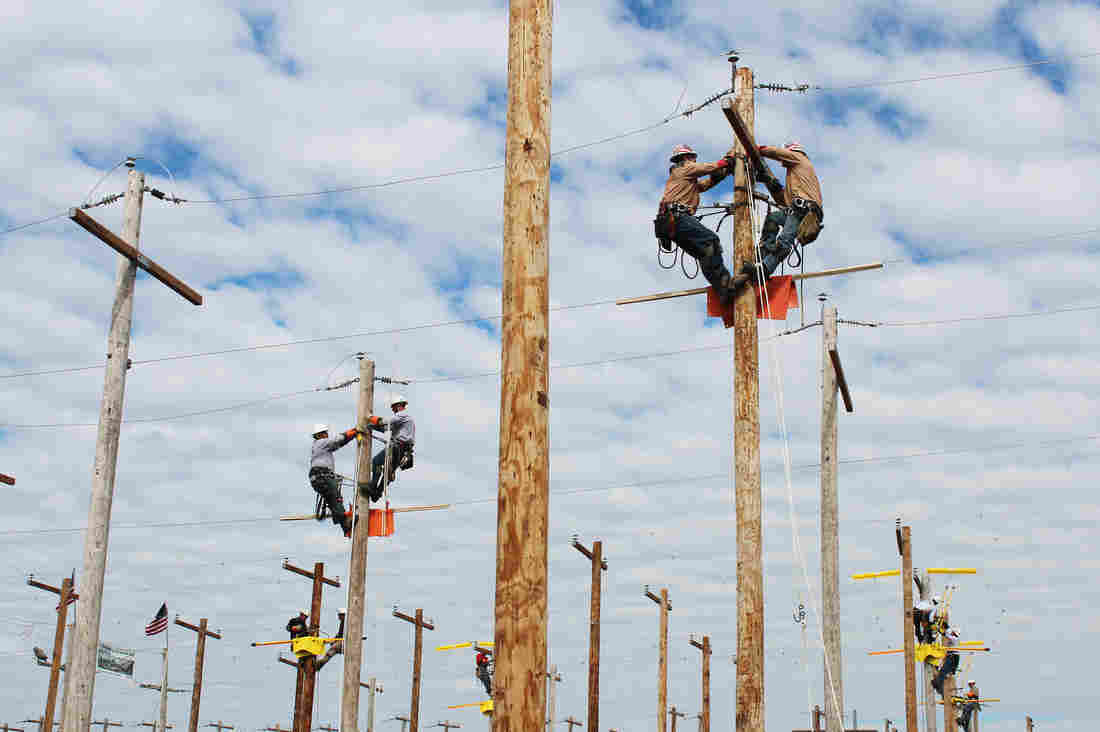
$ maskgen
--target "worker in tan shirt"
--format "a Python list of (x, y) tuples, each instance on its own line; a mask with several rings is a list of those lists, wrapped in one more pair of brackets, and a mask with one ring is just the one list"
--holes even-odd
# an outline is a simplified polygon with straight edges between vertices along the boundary
[(655, 233), (663, 250), (671, 251), (673, 242), (698, 261), (702, 273), (724, 302), (729, 302), (733, 295), (750, 277), (745, 273), (733, 277), (724, 265), (722, 248), (717, 234), (701, 223), (695, 214), (700, 201), (700, 193), (713, 187), (723, 180), (733, 168), (733, 148), (721, 159), (713, 163), (698, 163), (695, 151), (687, 145), (677, 145), (669, 159), (672, 164), (655, 221)]
[(810, 229), (817, 228), (812, 234), (801, 240), (804, 245), (815, 239), (823, 221), (822, 198), (820, 184), (813, 166), (803, 147), (797, 142), (789, 142), (783, 147), (759, 146), (760, 156), (779, 161), (786, 170), (786, 188), (783, 200), (776, 202), (786, 207), (774, 210), (766, 217), (762, 232), (761, 251), (765, 276), (770, 276), (779, 265), (790, 255), (804, 220), (812, 212), (816, 218), (816, 227), (812, 226), (813, 218), (807, 223)]

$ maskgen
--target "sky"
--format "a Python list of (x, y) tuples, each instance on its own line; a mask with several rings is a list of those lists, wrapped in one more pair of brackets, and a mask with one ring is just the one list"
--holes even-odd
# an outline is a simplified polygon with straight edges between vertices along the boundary
[[(880, 261), (884, 269), (805, 283), (802, 306), (784, 322), (760, 322), (767, 728), (806, 728), (812, 705), (822, 705), (819, 550), (820, 327), (782, 335), (819, 320), (821, 292), (844, 319), (838, 342), (856, 411), (838, 418), (844, 714), (871, 728), (904, 720), (901, 660), (866, 654), (902, 643), (898, 581), (850, 581), (850, 574), (895, 568), (894, 519), (912, 526), (916, 567), (977, 567), (978, 575), (956, 577), (951, 616), (965, 636), (993, 649), (964, 663), (963, 675), (1000, 702), (983, 710), (984, 732), (1022, 729), (1027, 714), (1046, 732), (1096, 727), (1092, 662), (1099, 651), (1097, 560), (1098, 262), (1100, 7), (1096, 2), (812, 0), (733, 9), (726, 3), (602, 0), (554, 5), (552, 150), (605, 141), (553, 157), (550, 203), (551, 449), (548, 663), (558, 665), (557, 718), (585, 716), (589, 566), (569, 541), (604, 541), (601, 727), (652, 728), (656, 707), (658, 614), (644, 587), (671, 592), (669, 702), (692, 716), (700, 711), (700, 660), (688, 637), (711, 636), (713, 728), (734, 727), (737, 549), (731, 475), (731, 337), (695, 297), (619, 308), (612, 299), (698, 285), (657, 266), (651, 222), (674, 145), (686, 142), (715, 161), (733, 138), (717, 102), (685, 118), (674, 113), (729, 88), (731, 48), (760, 83), (811, 84), (806, 94), (756, 92), (756, 140), (765, 145), (801, 140), (822, 178), (826, 229), (805, 253), (807, 271)], [(417, 428), (416, 466), (392, 486), (393, 505), (453, 504), (451, 510), (399, 515), (395, 536), (370, 542), (364, 672), (382, 682), (378, 720), (408, 712), (413, 629), (391, 615), (422, 608), (437, 628), (427, 634), (420, 719), (484, 725), (475, 712), (445, 708), (481, 699), (467, 653), (434, 651), (434, 645), (492, 637), (499, 409), (502, 170), (506, 100), (507, 5), (497, 2), (324, 3), (196, 2), (32, 3), (12, 0), (0, 6), (0, 111), (8, 127), (0, 167), (0, 471), (16, 477), (0, 522), (0, 612), (10, 624), (0, 644), (0, 724), (41, 715), (49, 673), (33, 664), (31, 646), (52, 647), (55, 598), (25, 585), (27, 574), (54, 585), (80, 566), (117, 255), (63, 217), (15, 230), (126, 189), (126, 155), (151, 185), (187, 203), (145, 199), (140, 248), (204, 296), (197, 308), (145, 275), (138, 278), (101, 633), (103, 641), (137, 650), (137, 682), (158, 681), (162, 640), (141, 630), (161, 604), (192, 623), (205, 616), (224, 638), (208, 643), (201, 722), (223, 720), (247, 731), (289, 724), (294, 680), (273, 649), (248, 644), (282, 637), (286, 619), (309, 601), (309, 582), (280, 568), (284, 559), (347, 577), (347, 542), (330, 524), (278, 522), (314, 506), (306, 475), (312, 424), (349, 428), (355, 420), (355, 390), (317, 390), (356, 376), (356, 352), (375, 359), (379, 375), (401, 378)], [(93, 713), (134, 725), (155, 718), (158, 694), (101, 673)], [(195, 634), (173, 626), (168, 633), (170, 685), (190, 684)], [(314, 726), (339, 720), (340, 659), (320, 673)], [(325, 590), (323, 630), (332, 631), (347, 588)], [(118, 232), (120, 202), (88, 211)], [(187, 695), (170, 699), (169, 721), (187, 724)], [(355, 447), (337, 453), (337, 470), (352, 473)], [(730, 181), (704, 195), (704, 203), (731, 199)]]

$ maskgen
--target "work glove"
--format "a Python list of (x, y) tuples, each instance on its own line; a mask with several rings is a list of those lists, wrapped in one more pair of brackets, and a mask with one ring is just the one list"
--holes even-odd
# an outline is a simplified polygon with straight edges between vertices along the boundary
[(726, 167), (729, 172), (734, 171), (735, 167), (736, 158), (731, 154), (727, 154), (723, 159), (726, 163)]
[(372, 415), (367, 420), (368, 424), (372, 427), (382, 427), (382, 418)]
[(356, 437), (359, 432), (357, 428), (352, 428), (345, 431), (344, 436), (349, 439)]

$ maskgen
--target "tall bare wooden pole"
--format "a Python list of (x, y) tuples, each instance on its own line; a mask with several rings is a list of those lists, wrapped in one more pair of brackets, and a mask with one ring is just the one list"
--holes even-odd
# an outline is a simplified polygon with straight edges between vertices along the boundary
[(572, 546), (589, 559), (591, 566), (591, 580), (590, 637), (588, 671), (588, 704), (587, 729), (598, 730), (599, 704), (600, 638), (602, 572), (608, 568), (602, 557), (602, 541), (595, 541), (590, 551), (575, 538)]
[[(91, 719), (111, 515), (129, 352), (136, 264), (132, 259), (120, 256), (117, 267), (116, 289), (108, 338), (104, 390), (98, 425), (92, 489), (80, 582), (82, 600), (76, 614), (72, 665), (66, 671), (71, 685), (65, 719), (65, 732), (88, 732)], [(138, 249), (141, 222), (144, 184), (144, 175), (130, 166), (123, 215), (122, 240)]]
[(359, 391), (356, 426), (367, 436), (360, 438), (357, 462), (357, 488), (352, 499), (354, 510), (353, 515), (361, 520), (354, 530), (349, 569), (349, 592), (344, 641), (344, 658), (341, 703), (341, 732), (357, 732), (359, 712), (360, 684), (363, 653), (363, 638), (368, 540), (367, 520), (370, 505), (369, 496), (365, 495), (372, 480), (371, 433), (367, 422), (373, 411), (375, 365), (372, 359), (361, 358), (359, 362)]
[(552, 0), (511, 0), (509, 9), (508, 72), (508, 106), (506, 124), (506, 166), (503, 210), (501, 403), (495, 613), (496, 668), (493, 689), (494, 704), (493, 729), (499, 732), (529, 732), (541, 728), (545, 716), (546, 622), (547, 618), (549, 365), (548, 286)]
[(201, 618), (198, 626), (193, 625), (177, 617), (174, 622), (177, 625), (196, 632), (198, 636), (196, 648), (191, 706), (189, 721), (189, 732), (197, 732), (198, 726), (202, 687), (206, 640), (208, 636), (217, 639), (221, 639), (220, 634), (207, 630), (208, 618)]
[(823, 333), (822, 365), (821, 464), (821, 546), (823, 653), (826, 732), (845, 732), (843, 717), (842, 653), (840, 624), (839, 579), (838, 498), (836, 453), (837, 449), (837, 402), (838, 390), (836, 370), (830, 352), (837, 350), (837, 311), (833, 304), (825, 304), (822, 315)]
[[(734, 306), (734, 403), (735, 414), (734, 439), (737, 536), (737, 605), (736, 732), (762, 732), (764, 728), (764, 602), (762, 556), (762, 507), (760, 469), (759, 372), (756, 294), (752, 288), (745, 287), (736, 298)], [(755, 237), (751, 222), (751, 202), (748, 177), (744, 158), (739, 158), (735, 167), (734, 218), (734, 271), (745, 261), (755, 261)], [(754, 77), (750, 68), (737, 68), (734, 76), (735, 108), (751, 135), (754, 128)], [(740, 153), (746, 153), (739, 139), (736, 144)]]
[(666, 728), (667, 700), (668, 649), (668, 614), (671, 609), (671, 605), (668, 598), (669, 594), (667, 588), (662, 588), (658, 596), (649, 591), (648, 586), (644, 594), (660, 606), (659, 619), (659, 644), (657, 704), (657, 732), (665, 732)]
[(906, 728), (908, 732), (918, 732), (918, 726), (916, 696), (915, 643), (913, 628), (913, 602), (912, 598), (913, 576), (911, 538), (910, 526), (902, 526), (897, 529), (897, 538), (902, 560), (902, 570), (901, 574), (903, 603), (903, 632), (904, 640)]
[(699, 716), (699, 726), (700, 732), (710, 732), (710, 659), (712, 652), (709, 636), (703, 635), (701, 643), (696, 641), (691, 637), (690, 644), (700, 650), (702, 654), (702, 678), (701, 682), (702, 692), (702, 710)]

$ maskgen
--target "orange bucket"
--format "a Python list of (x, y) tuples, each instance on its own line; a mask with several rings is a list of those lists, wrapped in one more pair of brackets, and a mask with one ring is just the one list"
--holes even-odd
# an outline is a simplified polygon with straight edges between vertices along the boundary
[(368, 521), (368, 536), (373, 537), (387, 537), (393, 535), (395, 528), (394, 511), (388, 508), (386, 509), (370, 509)]

